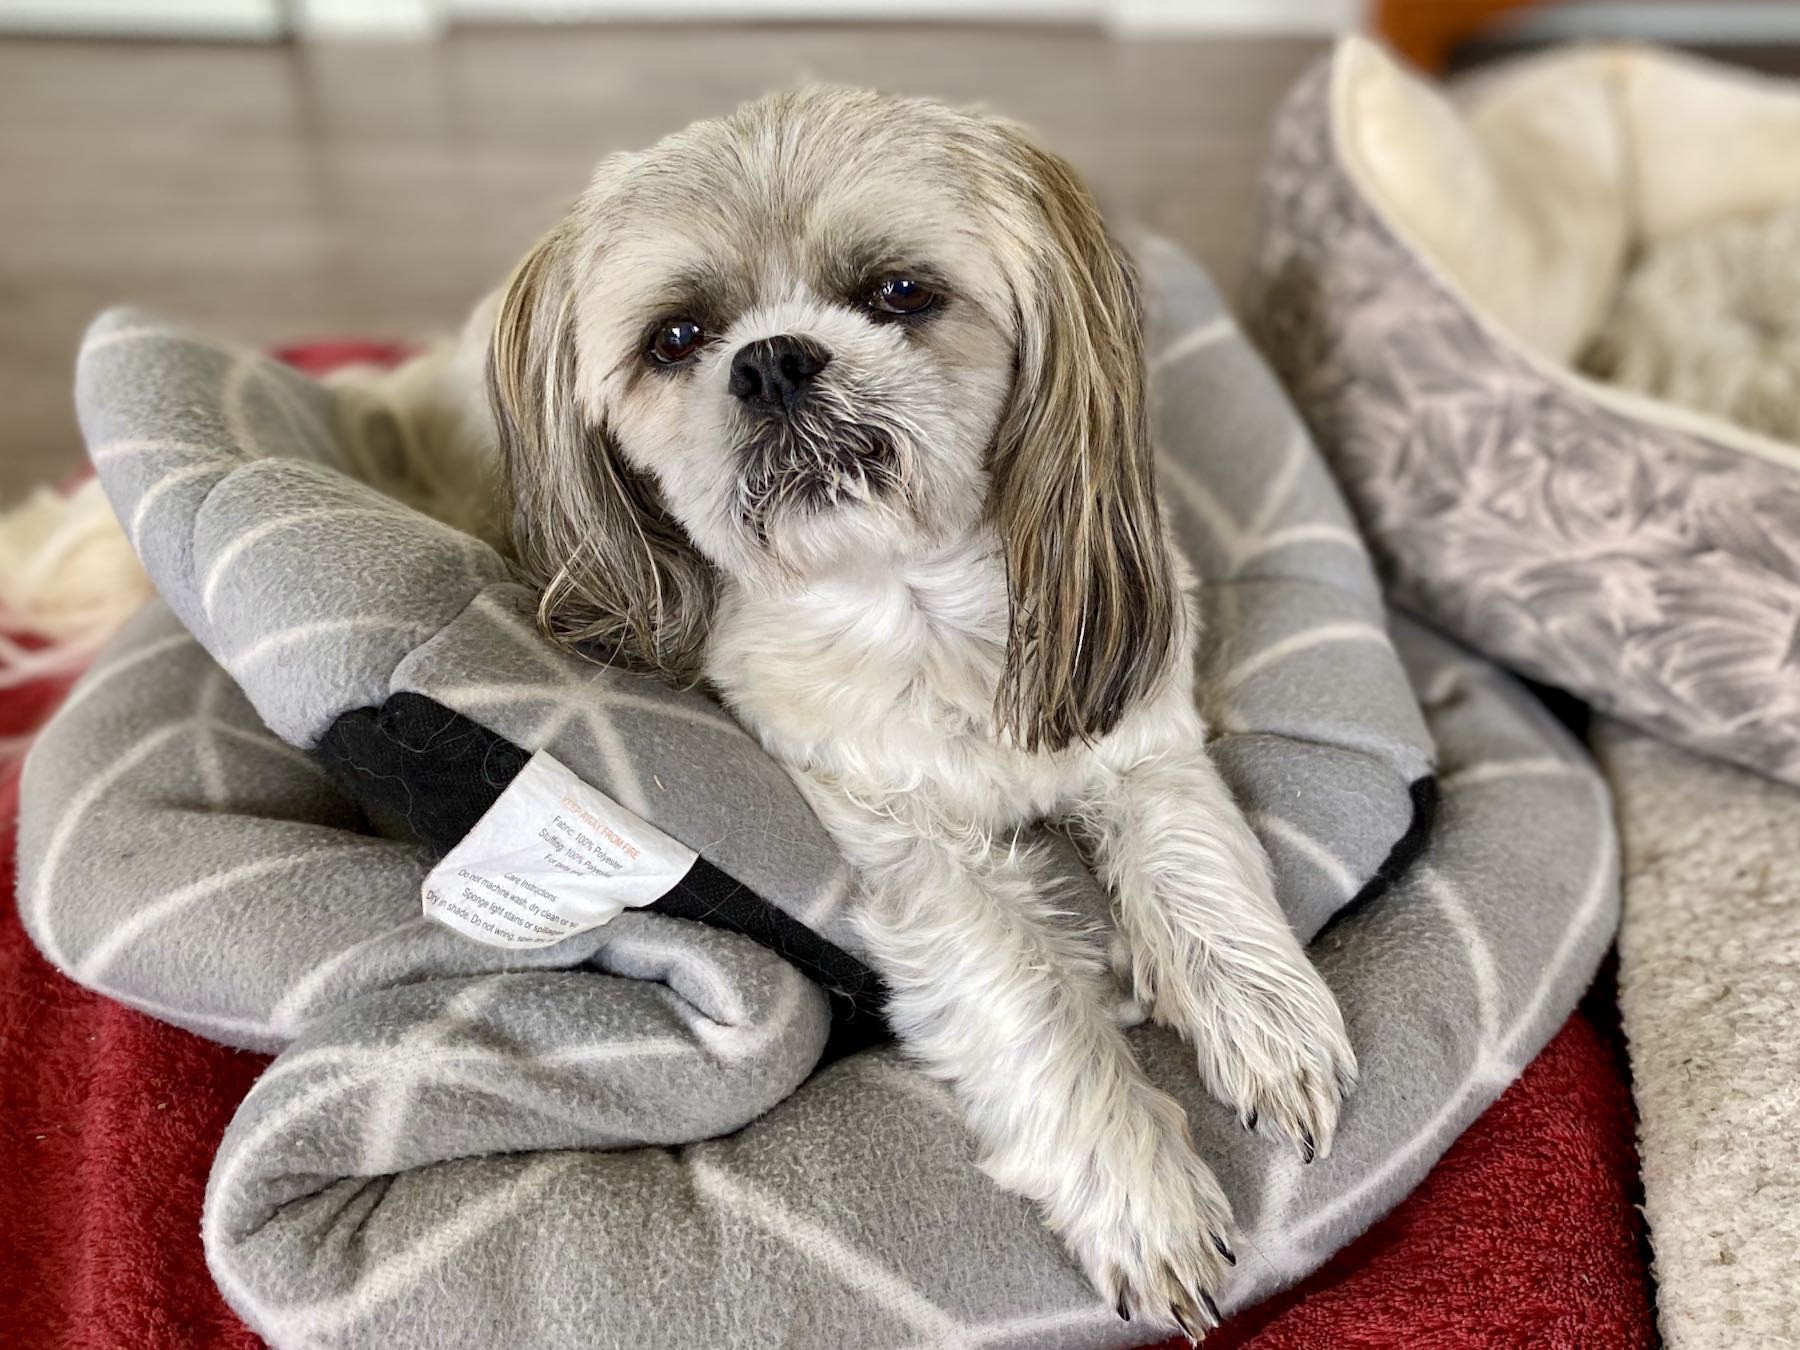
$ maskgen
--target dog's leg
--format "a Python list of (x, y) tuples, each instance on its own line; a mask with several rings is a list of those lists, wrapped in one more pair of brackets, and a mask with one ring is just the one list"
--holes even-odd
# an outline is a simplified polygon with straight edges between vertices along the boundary
[(1230, 1207), (1211, 1172), (1193, 1151), (1181, 1106), (1146, 1080), (1116, 1021), (1117, 995), (1094, 935), (1077, 930), (1047, 899), (1033, 852), (874, 812), (820, 794), (814, 803), (863, 878), (858, 918), (870, 955), (891, 987), (890, 1020), (906, 1048), (955, 1090), (979, 1143), (983, 1168), (1001, 1185), (1036, 1202), (1107, 1301), (1123, 1314), (1174, 1323), (1195, 1338), (1218, 1319), (1212, 1298), (1230, 1258)]
[(1177, 715), (1102, 744), (1094, 783), (1075, 813), (1092, 844), (1097, 868), (1113, 892), (1134, 992), (1155, 1019), (1183, 1033), (1195, 1046), (1202, 1075), (1213, 1095), (1236, 1110), (1246, 1127), (1262, 1126), (1291, 1141), (1306, 1162), (1330, 1152), (1342, 1097), (1355, 1082), (1355, 1058), (1335, 999), (1301, 949), (1274, 897), (1266, 856), (1205, 751), (1198, 717)]

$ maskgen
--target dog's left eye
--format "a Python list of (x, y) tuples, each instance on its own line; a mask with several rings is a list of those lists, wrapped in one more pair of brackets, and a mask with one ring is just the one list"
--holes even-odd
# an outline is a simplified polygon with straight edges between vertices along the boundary
[(685, 361), (697, 351), (705, 337), (705, 333), (699, 324), (690, 319), (679, 318), (667, 321), (658, 327), (649, 346), (648, 354), (656, 362), (665, 365), (674, 365)]
[(875, 285), (868, 298), (869, 306), (880, 313), (898, 316), (910, 316), (919, 314), (930, 308), (937, 298), (936, 294), (922, 282), (915, 278), (904, 276), (893, 276), (884, 279)]

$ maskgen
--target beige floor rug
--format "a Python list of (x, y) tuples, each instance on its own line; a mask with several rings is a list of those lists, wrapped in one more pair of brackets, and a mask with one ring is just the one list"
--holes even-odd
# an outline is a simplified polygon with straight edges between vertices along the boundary
[(1737, 1350), (1800, 1345), (1800, 791), (1681, 751), (1619, 726), (1605, 726), (1597, 737), (1597, 751), (1613, 783), (1625, 852), (1625, 908), (1620, 940), (1620, 994), (1639, 1111), (1646, 1214), (1654, 1243), (1660, 1327), (1670, 1350)]

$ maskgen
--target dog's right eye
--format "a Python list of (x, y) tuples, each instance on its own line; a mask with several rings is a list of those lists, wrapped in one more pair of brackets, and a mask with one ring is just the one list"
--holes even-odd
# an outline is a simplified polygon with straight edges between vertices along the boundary
[(686, 318), (677, 318), (665, 322), (657, 328), (647, 352), (650, 358), (661, 365), (675, 365), (686, 361), (696, 353), (705, 338), (705, 332), (698, 323)]

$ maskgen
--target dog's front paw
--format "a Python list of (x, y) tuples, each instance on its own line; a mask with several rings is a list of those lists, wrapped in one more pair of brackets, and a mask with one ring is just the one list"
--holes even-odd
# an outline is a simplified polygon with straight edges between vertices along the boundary
[(1246, 1128), (1265, 1131), (1291, 1142), (1306, 1163), (1330, 1154), (1344, 1096), (1353, 1088), (1358, 1069), (1335, 996), (1297, 946), (1291, 952), (1273, 957), (1265, 951), (1253, 968), (1223, 965), (1185, 989), (1179, 1028), (1196, 1047), (1201, 1074), (1214, 1096), (1235, 1110)]
[(1235, 1256), (1232, 1251), (1233, 1225), (1230, 1205), (1209, 1168), (1193, 1151), (1178, 1104), (1164, 1097), (1137, 1118), (1138, 1128), (1116, 1129), (1083, 1163), (1073, 1182), (1061, 1226), (1063, 1238), (1095, 1287), (1123, 1318), (1175, 1326), (1195, 1343), (1221, 1320), (1215, 1297)]

